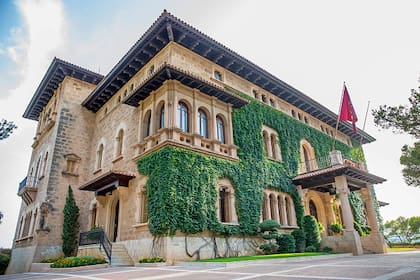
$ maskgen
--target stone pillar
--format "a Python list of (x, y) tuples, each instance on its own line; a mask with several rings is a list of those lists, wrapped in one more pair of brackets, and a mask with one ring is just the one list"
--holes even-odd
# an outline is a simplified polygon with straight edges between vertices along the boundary
[(270, 202), (269, 194), (265, 193), (264, 195), (265, 201), (266, 202), (264, 206), (265, 207), (266, 215), (266, 219), (268, 220), (272, 219), (271, 215), (271, 211)]
[(190, 133), (195, 134), (199, 134), (198, 127), (198, 109), (196, 103), (196, 97), (198, 90), (194, 89), (193, 92), (193, 97), (192, 112), (190, 113), (192, 117), (191, 124), (191, 129)]
[(290, 225), (290, 221), (288, 220), (287, 209), (286, 201), (285, 196), (281, 196), (281, 202), (282, 208), (281, 206), (282, 215), (281, 215), (283, 218), (283, 222), (282, 224), (286, 226), (289, 225)]
[(335, 182), (336, 188), (341, 204), (343, 219), (344, 228), (343, 231), (343, 240), (340, 245), (347, 248), (352, 251), (353, 255), (359, 255), (363, 254), (363, 251), (359, 234), (356, 231), (353, 224), (354, 220), (349, 200), (348, 198), (349, 190), (346, 177), (342, 175), (335, 177)]
[(138, 132), (138, 143), (142, 142), (143, 140), (143, 101), (140, 101), (139, 104), (139, 115)]
[(274, 206), (274, 217), (273, 219), (279, 223), (280, 224), (281, 224), (279, 214), (279, 209), (278, 200), (277, 196), (274, 196), (273, 202)]
[(141, 222), (141, 210), (142, 194), (141, 189), (137, 189), (136, 193), (136, 197), (135, 204), (136, 205), (135, 210), (136, 208), (135, 215), (135, 222), (136, 224), (140, 224)]
[(238, 221), (238, 218), (236, 214), (235, 203), (235, 196), (234, 192), (229, 192), (229, 206), (230, 222), (235, 223), (239, 222)]
[(376, 213), (373, 202), (371, 189), (371, 185), (366, 185), (366, 188), (362, 188), (361, 191), (362, 197), (365, 203), (366, 207), (366, 213), (369, 224), (371, 228), (371, 233), (370, 233), (368, 242), (365, 242), (367, 249), (375, 253), (387, 253), (387, 247), (383, 236), (379, 229), (378, 224)]
[(232, 121), (231, 117), (232, 113), (232, 106), (231, 104), (227, 104), (228, 111), (227, 120), (227, 124), (225, 124), (225, 132), (224, 130), (225, 136), (225, 143), (229, 145), (233, 145), (234, 144), (233, 137)]
[(29, 228), (28, 235), (29, 236), (34, 235), (32, 234), (33, 232), (33, 228), (35, 225), (35, 220), (36, 216), (35, 215), (35, 211), (32, 211), (31, 215), (31, 219)]

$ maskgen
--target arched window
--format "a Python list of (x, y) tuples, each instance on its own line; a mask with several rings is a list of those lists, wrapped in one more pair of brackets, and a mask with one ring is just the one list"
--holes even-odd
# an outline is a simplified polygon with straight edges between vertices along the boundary
[(222, 179), (222, 185), (219, 185), (218, 190), (218, 213), (219, 221), (223, 223), (237, 223), (238, 221), (236, 213), (235, 204), (235, 199), (234, 190), (230, 183), (229, 179)]
[(118, 133), (118, 135), (116, 139), (117, 143), (117, 147), (116, 154), (117, 157), (122, 155), (123, 146), (124, 136), (124, 130), (122, 129), (120, 129)]
[(202, 136), (206, 138), (207, 138), (207, 116), (203, 109), (199, 109), (198, 112), (198, 133)]
[(159, 119), (159, 129), (164, 128), (165, 126), (165, 107), (163, 103), (160, 110)]
[(265, 155), (268, 156), (268, 152), (270, 148), (271, 150), (271, 147), (269, 147), (268, 140), (268, 134), (264, 129), (263, 133), (263, 137), (265, 150)]
[(104, 145), (102, 144), (101, 143), (97, 151), (97, 160), (96, 169), (98, 169), (102, 168), (103, 155), (104, 149)]
[(278, 147), (277, 149), (278, 145), (277, 136), (275, 134), (271, 134), (271, 143), (272, 155), (274, 159), (279, 159), (278, 156)]
[(284, 193), (272, 190), (266, 189), (264, 190), (263, 205), (263, 220), (270, 219), (274, 220), (278, 222), (283, 226), (296, 226), (295, 211), (293, 202), (289, 194)]
[(223, 143), (227, 143), (225, 141), (225, 130), (224, 123), (223, 119), (219, 116), (216, 117), (217, 136), (217, 140)]
[(48, 157), (48, 153), (47, 151), (44, 157), (43, 165), (42, 176), (45, 176), (46, 174), (46, 170)]
[(178, 127), (184, 132), (189, 132), (189, 123), (188, 119), (189, 115), (188, 108), (185, 103), (181, 102), (179, 102), (178, 107)]
[(270, 208), (271, 215), (271, 219), (275, 220), (277, 216), (278, 211), (278, 207), (276, 205), (275, 196), (274, 194), (270, 194), (269, 198)]
[(147, 137), (151, 135), (151, 112), (152, 111), (148, 110), (145, 115), (144, 122), (144, 137)]
[(305, 145), (303, 145), (303, 153), (304, 159), (306, 170), (307, 171), (311, 171), (312, 167), (311, 169), (311, 159), (312, 161), (310, 154), (309, 148)]
[(318, 215), (316, 206), (314, 202), (312, 201), (314, 200), (310, 200), (309, 203), (309, 204), (310, 215), (314, 216), (318, 221)]

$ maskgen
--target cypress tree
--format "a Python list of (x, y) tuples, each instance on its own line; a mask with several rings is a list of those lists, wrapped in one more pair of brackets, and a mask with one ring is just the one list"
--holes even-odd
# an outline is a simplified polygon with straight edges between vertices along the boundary
[(63, 210), (64, 218), (62, 235), (62, 239), (63, 243), (62, 248), (63, 252), (66, 257), (71, 256), (75, 253), (78, 246), (78, 241), (79, 225), (78, 221), (79, 213), (79, 209), (76, 204), (71, 186), (69, 186), (65, 205)]

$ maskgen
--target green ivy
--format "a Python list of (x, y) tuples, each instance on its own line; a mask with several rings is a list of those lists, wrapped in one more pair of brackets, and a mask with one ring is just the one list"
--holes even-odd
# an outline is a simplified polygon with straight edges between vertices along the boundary
[[(192, 234), (208, 230), (226, 235), (241, 233), (246, 234), (254, 234), (258, 233), (258, 228), (264, 188), (268, 188), (287, 193), (293, 198), (298, 225), (301, 226), (304, 210), (297, 192), (290, 179), (297, 175), (298, 165), (300, 158), (300, 140), (305, 139), (311, 143), (318, 158), (328, 156), (332, 143), (332, 138), (318, 130), (296, 120), (281, 112), (254, 100), (244, 94), (233, 89), (226, 89), (251, 101), (240, 109), (234, 109), (232, 115), (232, 122), (235, 145), (239, 146), (238, 155), (241, 161), (237, 162), (204, 155), (185, 149), (173, 147), (165, 147), (138, 160), (137, 164), (139, 172), (148, 176), (147, 186), (149, 229), (153, 235), (174, 235), (177, 230), (187, 234)], [(225, 225), (220, 223), (217, 218), (216, 208), (217, 190), (217, 180), (223, 178), (229, 178), (235, 190), (236, 204), (236, 211), (240, 222), (238, 226)], [(265, 158), (263, 138), (261, 133), (263, 124), (278, 131), (280, 148), (282, 155), (282, 162), (275, 162)], [(364, 160), (363, 152), (360, 146), (354, 149), (340, 142), (336, 142), (336, 149), (341, 151), (344, 156), (359, 160)]]

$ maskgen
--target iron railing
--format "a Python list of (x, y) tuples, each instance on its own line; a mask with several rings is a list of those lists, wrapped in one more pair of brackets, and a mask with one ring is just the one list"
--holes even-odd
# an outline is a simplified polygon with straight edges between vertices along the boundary
[(19, 193), (23, 188), (27, 186), (29, 187), (36, 188), (37, 186), (38, 181), (36, 177), (34, 176), (27, 176), (19, 183), (18, 192)]
[(109, 261), (111, 264), (112, 244), (106, 235), (103, 229), (101, 228), (97, 228), (86, 232), (82, 232), (80, 233), (79, 246), (87, 245), (98, 244), (102, 247)]
[(330, 155), (328, 156), (320, 157), (299, 163), (299, 167), (300, 173), (302, 173), (316, 170), (323, 169), (330, 167), (336, 164), (343, 164), (349, 166), (350, 166), (366, 171), (365, 163), (361, 162), (355, 161), (348, 158), (343, 158), (340, 156), (339, 158), (332, 156), (334, 155)]

